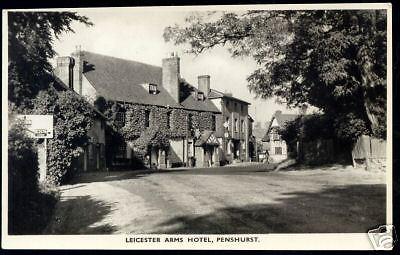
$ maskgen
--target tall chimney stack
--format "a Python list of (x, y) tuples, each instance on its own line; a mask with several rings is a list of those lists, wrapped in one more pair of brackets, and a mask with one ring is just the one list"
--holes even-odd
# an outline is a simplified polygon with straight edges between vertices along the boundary
[(76, 51), (71, 54), (72, 56), (75, 60), (75, 67), (73, 70), (73, 88), (77, 93), (81, 95), (82, 93), (82, 87), (83, 67), (83, 53), (79, 44), (77, 47), (76, 45)]
[(177, 103), (179, 103), (180, 98), (179, 97), (179, 89), (180, 67), (180, 59), (177, 55), (176, 53), (172, 53), (170, 57), (162, 60), (162, 86), (164, 87)]
[(56, 61), (55, 75), (66, 85), (70, 88), (73, 89), (73, 79), (74, 59), (70, 57), (66, 56), (64, 57), (58, 57)]
[(209, 94), (210, 90), (210, 75), (202, 75), (198, 76), (198, 90), (202, 92), (206, 98)]

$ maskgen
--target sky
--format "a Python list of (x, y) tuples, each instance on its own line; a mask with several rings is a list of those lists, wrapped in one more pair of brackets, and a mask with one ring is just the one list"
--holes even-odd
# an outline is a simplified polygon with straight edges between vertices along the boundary
[(60, 36), (58, 40), (54, 40), (54, 47), (59, 56), (66, 56), (71, 54), (77, 45), (81, 46), (82, 50), (132, 60), (154, 65), (161, 66), (162, 58), (168, 57), (173, 52), (177, 52), (180, 58), (181, 77), (193, 85), (197, 85), (197, 76), (207, 74), (211, 76), (211, 88), (224, 92), (230, 92), (235, 96), (250, 103), (249, 112), (255, 121), (264, 123), (270, 120), (275, 110), (280, 110), (284, 113), (298, 113), (297, 109), (291, 110), (282, 105), (275, 103), (275, 99), (255, 99), (255, 94), (251, 94), (247, 87), (246, 77), (252, 73), (256, 68), (255, 62), (250, 57), (232, 58), (227, 49), (221, 47), (213, 49), (197, 56), (186, 53), (187, 47), (180, 45), (176, 46), (171, 43), (166, 43), (162, 36), (165, 27), (176, 24), (184, 24), (184, 18), (191, 12), (170, 8), (163, 9), (147, 8), (119, 8), (111, 9), (97, 8), (95, 9), (80, 9), (76, 12), (82, 15), (87, 16), (94, 25), (90, 27), (79, 23), (73, 23), (72, 27), (75, 33), (66, 33)]

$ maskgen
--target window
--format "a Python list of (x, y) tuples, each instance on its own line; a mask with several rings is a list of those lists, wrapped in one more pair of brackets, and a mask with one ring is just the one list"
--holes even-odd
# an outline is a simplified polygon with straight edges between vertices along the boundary
[(226, 124), (227, 122), (226, 128), (229, 132), (230, 129), (229, 120), (229, 117), (226, 117)]
[(193, 145), (193, 143), (192, 142), (188, 142), (188, 146), (187, 149), (188, 153), (188, 157), (194, 156), (193, 153), (193, 149), (192, 151)]
[(241, 105), (241, 111), (243, 114), (243, 108), (244, 108), (242, 104)]
[(158, 90), (157, 89), (157, 85), (155, 84), (149, 84), (149, 93), (152, 94), (157, 94)]
[(170, 129), (171, 127), (171, 112), (167, 112), (167, 128)]
[(282, 147), (275, 147), (275, 154), (278, 155), (282, 155)]
[(122, 142), (124, 143), (121, 143), (118, 147), (116, 154), (116, 158), (126, 158), (126, 150), (127, 148), (126, 143)]
[(116, 115), (116, 121), (117, 125), (122, 126), (126, 125), (125, 124), (125, 112), (117, 112)]
[(199, 91), (197, 94), (197, 99), (201, 101), (205, 100), (204, 99), (204, 93)]
[(238, 132), (238, 121), (235, 117), (234, 122), (234, 131), (237, 132)]
[(105, 144), (101, 143), (100, 146), (100, 154), (101, 158), (105, 158)]
[(189, 131), (190, 130), (194, 129), (193, 128), (193, 115), (192, 114), (188, 114), (187, 118), (188, 124)]
[(279, 141), (280, 139), (280, 138), (279, 134), (275, 133), (273, 133), (272, 136), (272, 140), (275, 141)]
[(94, 148), (93, 144), (89, 144), (88, 147), (89, 160), (93, 160), (94, 158), (94, 150), (93, 146)]
[(215, 131), (216, 129), (216, 116), (214, 115), (212, 115), (212, 124), (211, 122), (212, 126), (212, 130)]
[(245, 124), (244, 120), (241, 120), (241, 132), (245, 132)]
[(150, 125), (150, 112), (151, 111), (147, 110), (145, 112), (145, 127), (149, 127)]
[(229, 101), (227, 101), (226, 104), (227, 107), (229, 107)]
[(237, 103), (235, 102), (234, 106), (234, 110), (237, 111)]

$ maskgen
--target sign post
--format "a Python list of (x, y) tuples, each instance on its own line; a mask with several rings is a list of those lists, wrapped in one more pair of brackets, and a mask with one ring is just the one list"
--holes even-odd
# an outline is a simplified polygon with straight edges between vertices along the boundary
[(43, 142), (38, 144), (39, 181), (41, 182), (45, 181), (47, 173), (47, 138), (53, 138), (53, 115), (17, 115), (17, 119), (22, 121), (25, 128), (28, 132), (27, 133), (29, 137), (37, 139), (43, 139)]

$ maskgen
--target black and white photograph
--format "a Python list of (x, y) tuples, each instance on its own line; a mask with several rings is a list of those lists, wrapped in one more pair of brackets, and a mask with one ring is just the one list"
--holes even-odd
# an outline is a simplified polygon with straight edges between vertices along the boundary
[(2, 151), (2, 248), (25, 249), (85, 248), (98, 249), (150, 249), (161, 248), (192, 249), (314, 249), (336, 249), (391, 250), (396, 242), (392, 208), (392, 99), (391, 4), (316, 5), (250, 5), (85, 8), (53, 9), (3, 9), (3, 105), (2, 132), (4, 136)]

